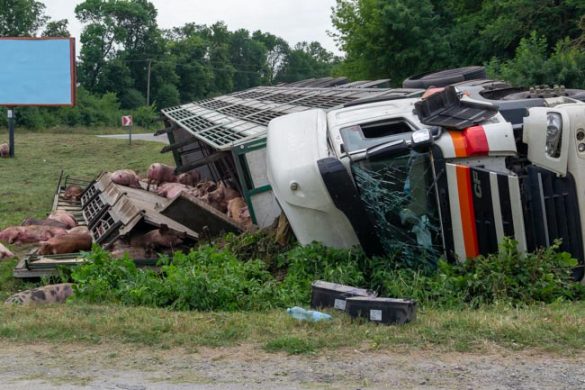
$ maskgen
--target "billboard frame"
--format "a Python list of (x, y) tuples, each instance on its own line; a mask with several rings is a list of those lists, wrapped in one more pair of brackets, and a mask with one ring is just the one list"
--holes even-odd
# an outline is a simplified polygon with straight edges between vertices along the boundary
[(76, 85), (77, 81), (76, 62), (75, 39), (74, 37), (0, 37), (0, 41), (13, 40), (35, 41), (56, 40), (69, 41), (70, 53), (70, 60), (71, 92), (71, 100), (69, 104), (33, 104), (11, 103), (6, 103), (0, 102), (0, 106), (8, 108), (23, 107), (74, 107), (76, 100)]

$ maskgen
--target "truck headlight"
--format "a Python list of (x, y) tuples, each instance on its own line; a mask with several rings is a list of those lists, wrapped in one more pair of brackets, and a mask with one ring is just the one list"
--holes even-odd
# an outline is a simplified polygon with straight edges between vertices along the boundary
[(557, 158), (560, 156), (562, 131), (562, 118), (559, 113), (549, 112), (547, 115), (546, 145), (545, 148), (546, 153), (551, 157)]

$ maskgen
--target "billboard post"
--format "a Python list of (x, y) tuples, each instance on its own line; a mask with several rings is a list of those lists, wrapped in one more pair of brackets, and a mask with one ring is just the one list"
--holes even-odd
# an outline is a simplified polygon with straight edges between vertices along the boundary
[(7, 116), (9, 131), (9, 156), (10, 158), (14, 158), (15, 151), (14, 140), (14, 129), (15, 125), (14, 110), (11, 106), (7, 110)]

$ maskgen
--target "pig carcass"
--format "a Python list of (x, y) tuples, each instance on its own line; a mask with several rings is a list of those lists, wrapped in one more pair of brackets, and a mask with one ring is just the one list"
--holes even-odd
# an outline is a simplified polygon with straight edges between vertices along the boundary
[(20, 304), (24, 305), (37, 304), (41, 304), (64, 303), (73, 293), (72, 283), (64, 283), (62, 284), (49, 285), (20, 292), (9, 297), (5, 302), (5, 304)]
[(160, 248), (172, 249), (182, 244), (186, 237), (186, 233), (180, 233), (170, 229), (166, 225), (162, 225), (159, 229), (152, 230), (143, 235), (132, 237), (129, 244), (133, 247), (139, 247), (144, 248), (148, 251)]
[(9, 145), (5, 143), (1, 144), (0, 145), (0, 157), (5, 158), (9, 157)]
[(232, 219), (236, 222), (246, 227), (250, 227), (252, 224), (252, 220), (246, 203), (242, 197), (238, 197), (230, 200), (227, 205), (227, 216)]
[(48, 240), (53, 237), (66, 234), (66, 229), (50, 226), (30, 225), (28, 226), (21, 226), (9, 227), (1, 231), (0, 232), (0, 241), (8, 242), (10, 244), (14, 244), (35, 243)]
[(90, 234), (89, 230), (87, 226), (78, 226), (67, 230), (67, 233), (72, 234), (70, 233), (83, 234)]
[(179, 195), (183, 191), (187, 191), (191, 189), (187, 186), (180, 183), (164, 183), (158, 187), (156, 191), (158, 195), (165, 197), (169, 199), (172, 199)]
[(48, 218), (47, 219), (43, 219), (27, 218), (21, 224), (21, 226), (37, 225), (46, 226), (60, 227), (61, 228), (68, 229), (69, 227), (68, 225), (60, 221)]
[(71, 253), (76, 253), (80, 251), (87, 251), (91, 249), (92, 243), (92, 239), (89, 233), (65, 233), (65, 234), (54, 237), (42, 242), (38, 251), (39, 255), (51, 255)]
[(63, 210), (54, 210), (48, 217), (48, 219), (56, 220), (63, 223), (68, 226), (66, 227), (68, 228), (72, 228), (78, 225), (77, 224), (77, 223), (74, 216), (70, 213), (67, 212)]
[(229, 201), (235, 198), (241, 197), (238, 191), (228, 187), (222, 182), (220, 183), (215, 191), (210, 192), (207, 199), (210, 205), (223, 213), (227, 213), (227, 206)]
[(138, 246), (133, 246), (121, 240), (117, 240), (112, 246), (109, 250), (113, 259), (118, 259), (122, 258), (126, 255), (131, 259), (150, 259), (156, 257), (155, 253), (151, 251), (144, 247)]
[(0, 259), (2, 259), (14, 257), (14, 254), (7, 248), (2, 244), (0, 242)]
[(182, 184), (193, 187), (194, 186), (201, 181), (201, 177), (200, 173), (196, 170), (191, 170), (191, 171), (184, 173), (180, 174), (177, 178), (177, 181)]
[(69, 185), (65, 190), (62, 195), (63, 199), (67, 200), (78, 201), (81, 199), (81, 195), (83, 194), (84, 190), (83, 188), (77, 185)]
[(175, 174), (175, 169), (167, 165), (160, 163), (152, 163), (147, 171), (148, 189), (152, 183), (156, 184), (158, 187), (161, 183), (176, 182), (178, 177)]
[(140, 185), (140, 178), (135, 171), (128, 169), (121, 170), (117, 170), (111, 174), (111, 181), (117, 184), (134, 188), (138, 188), (138, 189), (142, 188)]

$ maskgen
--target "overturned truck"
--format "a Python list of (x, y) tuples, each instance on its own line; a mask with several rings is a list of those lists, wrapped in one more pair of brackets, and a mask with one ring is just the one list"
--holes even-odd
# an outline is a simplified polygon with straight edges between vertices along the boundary
[(424, 75), (407, 80), (404, 86), (430, 88), (420, 96), (384, 97), (351, 102), (330, 110), (316, 109), (274, 119), (269, 126), (267, 146), (268, 180), (299, 241), (304, 244), (317, 240), (331, 246), (348, 248), (359, 244), (370, 255), (400, 256), (402, 261), (413, 264), (434, 263), (442, 256), (458, 261), (497, 251), (499, 243), (507, 236), (517, 240), (520, 251), (529, 251), (548, 246), (558, 239), (562, 240), (561, 249), (569, 252), (581, 263), (574, 271), (575, 280), (583, 280), (585, 200), (585, 91), (555, 87), (515, 88), (504, 82), (485, 79), (485, 73), (477, 66), (443, 73)]

